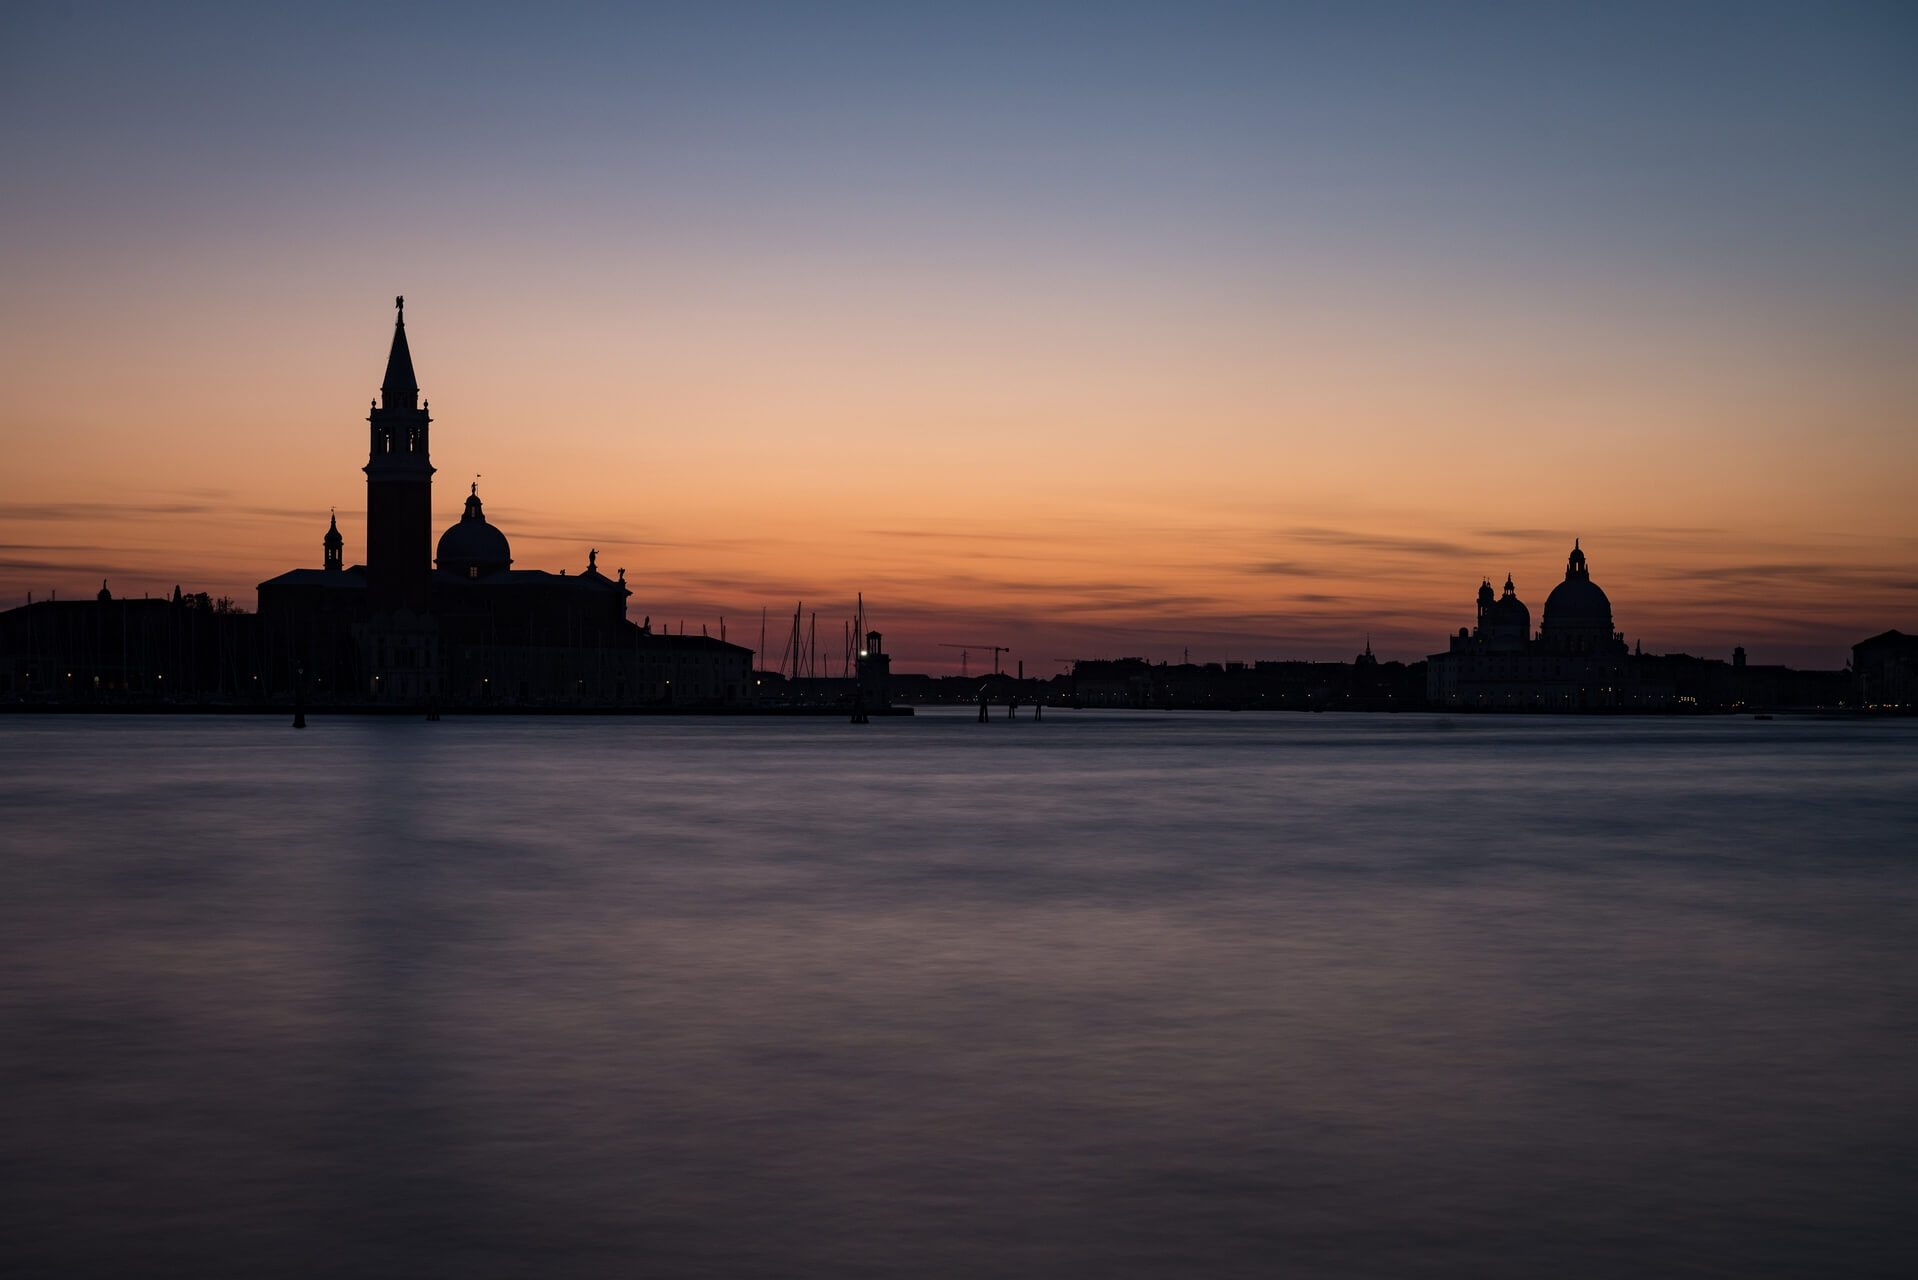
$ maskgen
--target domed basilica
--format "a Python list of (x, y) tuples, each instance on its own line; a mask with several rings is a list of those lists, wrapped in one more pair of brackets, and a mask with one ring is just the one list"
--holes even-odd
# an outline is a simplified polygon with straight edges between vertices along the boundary
[(1508, 573), (1502, 593), (1495, 592), (1488, 578), (1478, 590), (1476, 627), (1459, 629), (1446, 653), (1430, 656), (1427, 666), (1427, 698), (1436, 705), (1464, 708), (1524, 708), (1570, 710), (1634, 707), (1670, 699), (1638, 681), (1623, 637), (1614, 631), (1610, 598), (1591, 578), (1586, 555), (1575, 538), (1562, 581), (1548, 594), (1537, 635), (1531, 633), (1531, 616)]

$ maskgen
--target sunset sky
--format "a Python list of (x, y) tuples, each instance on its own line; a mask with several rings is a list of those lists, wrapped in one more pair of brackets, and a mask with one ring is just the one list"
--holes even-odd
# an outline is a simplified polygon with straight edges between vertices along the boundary
[(403, 293), (415, 365), (434, 414), (435, 524), (452, 522), (473, 476), (521, 568), (626, 568), (632, 612), (755, 645), (802, 601), (834, 642), (859, 590), (902, 670), (957, 670), (948, 642), (1000, 642), (1041, 675), (1067, 657), (1348, 658), (1363, 645), (1412, 661), (1470, 620), (1478, 581), (1512, 574), (1536, 621), (1578, 535), (1627, 639), (1655, 649), (1835, 668), (1864, 636), (1918, 619), (1918, 5), (720, 5), (542, 7), (8, 5), (0, 24), (0, 608), (45, 595), (206, 590), (251, 602), (260, 579), (318, 561), (329, 508), (337, 508), (350, 562), (363, 558), (365, 419)]

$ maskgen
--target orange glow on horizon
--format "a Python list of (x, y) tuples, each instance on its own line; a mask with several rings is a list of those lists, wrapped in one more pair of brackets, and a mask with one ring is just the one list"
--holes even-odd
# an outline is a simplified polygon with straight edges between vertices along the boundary
[(349, 559), (362, 557), (364, 410), (381, 377), (395, 294), (404, 294), (418, 377), (432, 406), (441, 528), (473, 476), (523, 567), (625, 566), (635, 615), (714, 625), (815, 603), (836, 625), (862, 591), (902, 670), (948, 670), (946, 640), (994, 640), (1044, 670), (1072, 656), (1347, 659), (1364, 645), (1415, 660), (1470, 620), (1477, 582), (1511, 573), (1535, 614), (1581, 535), (1625, 637), (1648, 648), (1836, 668), (1853, 642), (1889, 627), (1918, 632), (1917, 243), (1910, 21), (1894, 8), (1721, 17), (1680, 8), (1409, 13), (1391, 23), (1345, 9), (939, 10), (530, 10), (451, 19), (429, 6), (384, 14), (378, 42), (351, 9), (51, 8), (17, 22), (0, 141), (9, 162), (0, 307), (0, 604), (35, 594), (202, 590), (250, 601), (264, 577), (318, 561), (327, 510), (338, 508)]
[[(1837, 454), (1807, 456), (1788, 442), (1825, 378), (1784, 397), (1777, 377), (1709, 397), (1639, 376), (1597, 398), (1578, 367), (1549, 378), (1553, 357), (1428, 352), (1384, 362), (1371, 383), (1347, 382), (1367, 362), (1324, 336), (1304, 355), (1274, 341), (1263, 362), (1138, 334), (1126, 360), (1085, 334), (936, 358), (957, 333), (873, 337), (874, 358), (845, 329), (782, 347), (764, 336), (663, 344), (615, 316), (591, 317), (597, 345), (535, 324), (516, 337), (499, 313), (436, 312), (416, 294), (409, 328), (425, 394), (435, 407), (436, 523), (451, 523), (471, 475), (523, 567), (583, 567), (589, 546), (634, 585), (633, 616), (708, 626), (756, 647), (762, 608), (777, 636), (798, 600), (834, 633), (859, 591), (903, 668), (954, 667), (940, 640), (995, 639), (1044, 674), (1065, 657), (1344, 658), (1364, 644), (1406, 661), (1437, 650), (1469, 616), (1478, 579), (1512, 573), (1535, 612), (1560, 575), (1570, 538), (1583, 535), (1625, 635), (1655, 651), (1780, 653), (1804, 665), (1840, 666), (1851, 641), (1911, 620), (1913, 521), (1894, 494), (1899, 464), (1855, 476)], [(16, 604), (28, 593), (203, 589), (251, 603), (253, 583), (287, 568), (317, 563), (328, 508), (338, 507), (350, 563), (361, 553), (363, 408), (382, 367), (389, 318), (367, 306), (339, 331), (276, 331), (248, 316), (198, 336), (178, 327), (77, 401), (44, 374), (9, 409), (14, 456), (0, 517), (7, 553), (0, 586)], [(246, 348), (242, 385), (209, 397), (235, 344)], [(1873, 431), (1889, 406), (1852, 396), (1852, 420)], [(37, 357), (54, 368), (80, 355), (43, 338)], [(1735, 422), (1750, 448), (1728, 454), (1719, 443)]]

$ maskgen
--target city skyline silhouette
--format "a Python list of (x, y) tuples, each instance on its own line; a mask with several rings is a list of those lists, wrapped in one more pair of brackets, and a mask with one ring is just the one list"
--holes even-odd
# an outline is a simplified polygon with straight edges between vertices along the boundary
[(1460, 581), (1548, 587), (1573, 536), (1601, 543), (1628, 637), (1651, 647), (1829, 667), (1857, 636), (1911, 622), (1918, 530), (1908, 500), (1918, 266), (1909, 15), (1864, 5), (1831, 19), (1763, 4), (1721, 23), (1702, 10), (1629, 5), (1591, 13), (1112, 12), (1084, 7), (940, 14), (566, 15), (441, 24), (427, 10), (388, 19), (406, 38), (368, 51), (352, 12), (215, 21), (129, 10), (23, 19), (4, 153), (27, 183), (0, 213), (8, 233), (0, 598), (189, 588), (241, 600), (280, 567), (307, 562), (316, 517), (364, 546), (363, 504), (338, 482), (377, 359), (369, 315), (402, 292), (419, 315), (445, 480), (485, 473), (487, 508), (541, 564), (575, 563), (592, 546), (626, 568), (652, 615), (699, 624), (866, 595), (915, 667), (958, 670), (944, 642), (986, 639), (1046, 662), (1056, 655), (1349, 658), (1363, 643), (1410, 660), (1451, 630)]
[[(308, 708), (355, 713), (529, 712), (611, 714), (844, 714), (856, 725), (923, 705), (975, 703), (981, 724), (997, 702), (1012, 719), (1020, 705), (1099, 708), (1648, 713), (1807, 710), (1894, 712), (1909, 705), (1917, 639), (1894, 629), (1855, 642), (1843, 667), (1807, 670), (1751, 661), (1742, 644), (1725, 660), (1629, 644), (1577, 537), (1560, 581), (1544, 599), (1538, 628), (1508, 572), (1501, 595), (1486, 577), (1477, 591), (1475, 622), (1448, 636), (1445, 650), (1409, 663), (1375, 652), (1370, 635), (1352, 661), (1264, 660), (1151, 662), (1138, 653), (1121, 659), (1053, 658), (1065, 670), (1049, 676), (997, 641), (938, 642), (960, 654), (960, 677), (896, 670), (860, 593), (852, 618), (840, 619), (837, 670), (830, 611), (822, 647), (817, 615), (798, 603), (776, 649), (762, 609), (757, 645), (748, 623), (734, 644), (725, 626), (636, 622), (624, 566), (606, 575), (592, 546), (577, 573), (529, 567), (506, 530), (488, 518), (475, 476), (458, 519), (434, 537), (431, 403), (418, 382), (402, 297), (398, 295), (379, 394), (367, 407), (365, 559), (357, 560), (330, 509), (318, 567), (293, 567), (258, 583), (258, 616), (228, 596), (115, 597), (105, 578), (92, 600), (49, 598), (0, 612), (0, 693), (14, 708), (286, 709), (303, 729)], [(967, 671), (973, 650), (982, 658), (978, 678)]]
[(1909, 1), (1053, 0), (899, 3), (153, 5), (10, 5), (0, 49), (0, 1276), (1058, 1280), (1895, 1276), (1918, 1257), (1918, 929), (1918, 235), (1918, 6)]

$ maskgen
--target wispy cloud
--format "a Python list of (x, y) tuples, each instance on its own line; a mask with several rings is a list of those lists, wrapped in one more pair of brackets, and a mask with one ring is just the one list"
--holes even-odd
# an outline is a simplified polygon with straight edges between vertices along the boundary
[(952, 541), (974, 541), (1030, 543), (1035, 541), (1035, 534), (1006, 534), (919, 529), (878, 529), (862, 531), (861, 536), (880, 538)]
[[(0, 503), (0, 520), (13, 520), (51, 522), (162, 517), (241, 517), (277, 520), (310, 520), (315, 514), (310, 510), (200, 502), (126, 503), (104, 502), (59, 502), (55, 503)], [(362, 513), (341, 508), (340, 515), (357, 515)]]
[(100, 545), (80, 544), (5, 543), (0, 543), (0, 551), (81, 552), (99, 552), (109, 549)]
[(1487, 548), (1443, 540), (1375, 534), (1359, 531), (1314, 527), (1296, 527), (1285, 530), (1285, 536), (1310, 543), (1343, 547), (1352, 549), (1412, 556), (1453, 558), (1482, 556), (1490, 553)]
[(58, 503), (0, 504), (0, 519), (41, 521), (95, 520), (114, 517), (168, 515), (198, 515), (220, 510), (208, 503), (175, 503), (147, 504), (84, 502), (62, 502)]
[(1260, 575), (1299, 577), (1315, 577), (1326, 576), (1327, 570), (1322, 567), (1298, 561), (1265, 561), (1230, 567), (1245, 573)]
[(154, 577), (149, 567), (114, 561), (90, 563), (76, 563), (70, 560), (54, 560), (12, 557), (0, 557), (0, 572), (14, 572), (44, 574), (59, 574), (68, 579), (77, 577), (89, 581), (100, 576), (134, 578)]
[(1713, 583), (1735, 586), (1789, 587), (1800, 592), (1808, 589), (1850, 587), (1890, 590), (1918, 590), (1918, 580), (1895, 571), (1862, 568), (1847, 564), (1776, 562), (1678, 568), (1661, 575), (1670, 582)]

